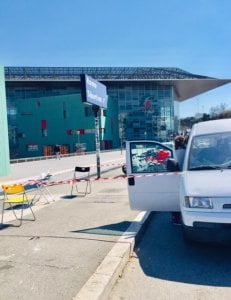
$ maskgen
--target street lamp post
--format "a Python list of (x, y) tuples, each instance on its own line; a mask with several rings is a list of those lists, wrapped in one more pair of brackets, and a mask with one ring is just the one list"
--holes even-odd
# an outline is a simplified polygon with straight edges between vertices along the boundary
[(99, 107), (97, 106), (93, 106), (93, 110), (95, 115), (95, 139), (96, 153), (96, 157), (97, 173), (97, 177), (99, 178), (101, 177), (100, 160), (100, 143), (99, 126), (99, 112), (101, 111)]

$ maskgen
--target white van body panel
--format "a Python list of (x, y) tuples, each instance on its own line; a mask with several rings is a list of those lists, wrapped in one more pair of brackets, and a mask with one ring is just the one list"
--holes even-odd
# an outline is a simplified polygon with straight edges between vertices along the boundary
[[(208, 144), (208, 146), (194, 146), (193, 151), (198, 150), (200, 161), (202, 148), (214, 147), (215, 150), (219, 149), (220, 134), (225, 137), (224, 139), (231, 141), (231, 119), (224, 119), (199, 123), (194, 125), (190, 133), (188, 144), (186, 149), (182, 173), (169, 175), (168, 173), (158, 174), (153, 173), (141, 174), (146, 176), (139, 176), (139, 174), (132, 173), (131, 164), (131, 159), (130, 155), (131, 151), (130, 146), (132, 142), (127, 142), (127, 174), (136, 176), (134, 185), (128, 185), (129, 199), (131, 208), (136, 209), (154, 211), (176, 211), (180, 209), (182, 216), (183, 224), (190, 227), (194, 226), (195, 222), (210, 223), (218, 223), (231, 224), (231, 150), (221, 155), (222, 159), (225, 158), (220, 164), (225, 164), (225, 167), (211, 168), (200, 168), (200, 163), (198, 169), (189, 168), (190, 164), (189, 160), (193, 140), (196, 138), (203, 142), (203, 136), (210, 135), (216, 135), (217, 144)], [(212, 203), (212, 208), (205, 208), (191, 207), (186, 205), (185, 199), (192, 198), (210, 198)], [(209, 166), (216, 166), (215, 162)], [(226, 150), (231, 149), (229, 146)]]
[(135, 178), (135, 186), (128, 186), (129, 194), (130, 207), (135, 210), (154, 211), (180, 211), (179, 194), (179, 175), (166, 175), (166, 174), (155, 176), (147, 177), (151, 174), (144, 174), (148, 176), (146, 177)]
[(226, 132), (230, 132), (231, 128), (231, 119), (220, 119), (218, 120), (214, 120), (203, 122), (198, 123), (193, 126), (192, 130), (193, 136), (197, 135), (201, 135), (213, 133)]
[[(132, 161), (130, 147), (130, 143), (153, 143), (153, 147), (157, 144), (161, 144), (156, 142), (150, 141), (134, 141), (130, 142), (126, 142), (126, 153), (127, 175), (130, 176), (134, 176), (134, 185), (130, 185), (128, 179), (128, 187), (129, 201), (131, 209), (135, 210), (154, 211), (180, 211), (179, 194), (179, 190), (180, 174), (171, 173), (167, 172), (153, 173), (138, 172), (134, 173), (131, 166)], [(163, 145), (164, 149), (167, 149), (172, 152), (174, 158), (174, 150), (165, 145)]]
[[(231, 170), (224, 169), (226, 170), (216, 170), (192, 171), (184, 172), (183, 179), (184, 191), (185, 195), (189, 196), (212, 197), (227, 197), (231, 196)], [(230, 202), (231, 204), (231, 197)]]

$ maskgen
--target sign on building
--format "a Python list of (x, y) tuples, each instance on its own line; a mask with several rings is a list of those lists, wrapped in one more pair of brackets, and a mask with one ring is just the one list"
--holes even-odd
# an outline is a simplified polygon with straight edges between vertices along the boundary
[(100, 82), (85, 74), (81, 74), (81, 83), (82, 97), (82, 101), (91, 104), (104, 108), (107, 108), (107, 103), (108, 97), (107, 93), (106, 86), (101, 83)]
[(9, 149), (8, 133), (7, 116), (6, 101), (5, 84), (4, 67), (0, 66), (0, 176), (4, 176), (8, 175), (10, 170)]

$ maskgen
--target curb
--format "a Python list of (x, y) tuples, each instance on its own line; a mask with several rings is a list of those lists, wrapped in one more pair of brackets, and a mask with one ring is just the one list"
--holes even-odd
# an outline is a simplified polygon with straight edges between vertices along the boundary
[(73, 299), (74, 300), (107, 300), (112, 288), (120, 275), (122, 274), (123, 270), (131, 255), (137, 242), (141, 236), (152, 215), (150, 212), (141, 212), (133, 221), (129, 227), (113, 247), (96, 270), (93, 274)]

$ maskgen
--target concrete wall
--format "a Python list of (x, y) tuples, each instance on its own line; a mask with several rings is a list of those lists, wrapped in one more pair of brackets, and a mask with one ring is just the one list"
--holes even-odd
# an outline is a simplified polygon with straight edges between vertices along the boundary
[(4, 176), (9, 174), (10, 169), (9, 158), (9, 146), (8, 136), (7, 115), (6, 105), (5, 84), (4, 69), (1, 65), (0, 68), (0, 176)]

